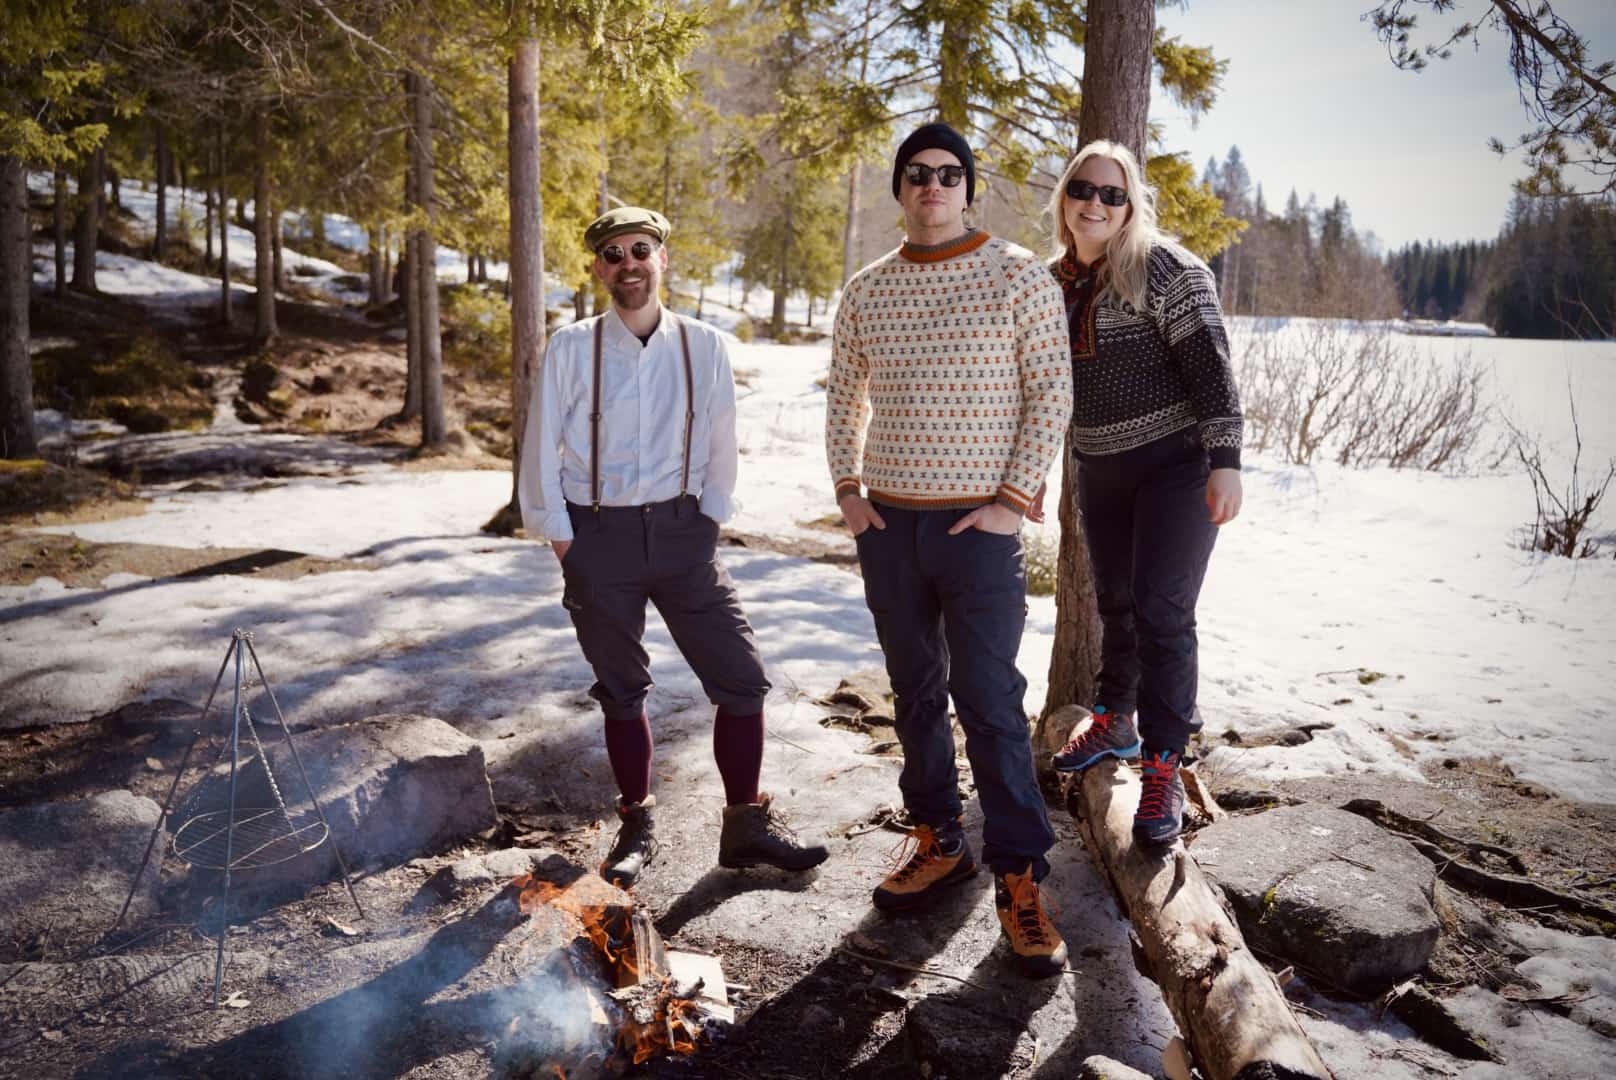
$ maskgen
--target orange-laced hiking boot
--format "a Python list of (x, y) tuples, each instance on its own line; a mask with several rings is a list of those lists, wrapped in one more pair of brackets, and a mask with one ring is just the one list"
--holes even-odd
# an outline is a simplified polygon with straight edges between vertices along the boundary
[(938, 828), (920, 823), (914, 827), (898, 849), (895, 859), (899, 864), (874, 891), (873, 902), (878, 909), (890, 911), (914, 908), (929, 902), (942, 891), (973, 876), (978, 870), (970, 848), (958, 826)]
[(1001, 924), (1023, 973), (1032, 977), (1046, 977), (1058, 974), (1065, 968), (1068, 952), (1066, 945), (1042, 906), (1039, 885), (1033, 879), (1030, 864), (1022, 874), (1013, 873), (996, 876), (995, 895), (997, 909)]

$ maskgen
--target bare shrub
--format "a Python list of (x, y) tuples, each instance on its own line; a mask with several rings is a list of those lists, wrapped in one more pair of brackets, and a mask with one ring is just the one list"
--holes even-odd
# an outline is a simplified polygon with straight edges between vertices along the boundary
[(1607, 462), (1605, 475), (1595, 483), (1585, 483), (1581, 471), (1582, 442), (1574, 392), (1569, 388), (1573, 450), (1568, 477), (1563, 485), (1557, 485), (1550, 478), (1544, 463), (1540, 438), (1527, 435), (1511, 421), (1505, 420), (1512, 434), (1514, 452), (1524, 467), (1533, 488), (1536, 509), (1534, 520), (1523, 529), (1523, 548), (1566, 558), (1586, 558), (1597, 554), (1600, 540), (1588, 534), (1590, 524), (1616, 473), (1616, 459)]
[(1491, 410), (1488, 400), (1488, 371), (1466, 355), (1449, 364), (1427, 355), (1382, 324), (1354, 324), (1333, 319), (1304, 323), (1294, 335), (1259, 329), (1246, 337), (1237, 370), (1246, 420), (1248, 447), (1260, 452), (1276, 451), (1292, 464), (1311, 464), (1321, 453), (1344, 465), (1363, 467), (1376, 464), (1433, 471), (1462, 471), (1480, 445)]

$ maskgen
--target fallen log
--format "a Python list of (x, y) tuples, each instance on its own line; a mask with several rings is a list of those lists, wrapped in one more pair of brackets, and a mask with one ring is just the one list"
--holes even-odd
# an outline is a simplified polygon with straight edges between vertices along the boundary
[(1213, 1080), (1327, 1080), (1332, 1076), (1302, 1030), (1278, 984), (1244, 942), (1219, 893), (1180, 842), (1155, 851), (1135, 847), (1131, 826), (1141, 786), (1135, 771), (1111, 759), (1088, 769), (1067, 786), (1067, 807), (1079, 824), (1088, 850), (1108, 880), (1139, 941), (1148, 967), (1202, 1074)]

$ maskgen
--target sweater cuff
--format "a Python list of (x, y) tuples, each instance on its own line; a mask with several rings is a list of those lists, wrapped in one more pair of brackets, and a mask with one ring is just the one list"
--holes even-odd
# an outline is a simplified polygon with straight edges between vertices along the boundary
[(1031, 505), (1032, 500), (1008, 484), (999, 486), (994, 502), (1024, 517)]
[(835, 490), (835, 496), (838, 502), (843, 497), (850, 494), (855, 495), (863, 495), (862, 486), (858, 480), (849, 478), (836, 481)]
[(1213, 448), (1209, 452), (1210, 468), (1215, 469), (1226, 468), (1238, 470), (1241, 468), (1239, 447), (1220, 447)]

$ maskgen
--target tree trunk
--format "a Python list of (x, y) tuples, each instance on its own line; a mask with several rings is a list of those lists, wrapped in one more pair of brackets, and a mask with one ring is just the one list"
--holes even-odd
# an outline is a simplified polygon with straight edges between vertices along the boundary
[(274, 208), (272, 215), (272, 225), (271, 229), (273, 266), (273, 284), (277, 293), (285, 291), (286, 285), (284, 251), (284, 218), (280, 209)]
[[(1134, 0), (1090, 0), (1084, 56), (1083, 92), (1079, 128), (1079, 146), (1100, 138), (1125, 143), (1143, 162), (1150, 90), (1154, 17), (1152, 5)], [(1048, 726), (1053, 711), (1066, 704), (1092, 705), (1100, 662), (1100, 631), (1095, 590), (1086, 541), (1081, 530), (1076, 507), (1080, 468), (1071, 456), (1069, 445), (1063, 457), (1062, 494), (1058, 510), (1061, 531), (1057, 586), (1057, 622), (1045, 705), (1035, 732), (1035, 744), (1044, 746), (1053, 738)]]
[(169, 155), (165, 131), (163, 124), (157, 123), (155, 132), (156, 208), (153, 253), (154, 260), (160, 262), (164, 259), (167, 235), (167, 192), (169, 163), (168, 159)]
[(211, 154), (208, 154), (204, 164), (202, 181), (204, 185), (204, 231), (205, 243), (204, 268), (211, 265), (214, 258), (214, 234), (215, 198), (214, 189), (208, 177), (211, 167)]
[(254, 193), (255, 211), (253, 216), (255, 251), (255, 322), (254, 339), (259, 348), (269, 344), (277, 335), (274, 265), (274, 216), (272, 207), (269, 174), (269, 121), (267, 105), (259, 104), (254, 113)]
[[(972, 62), (971, 51), (974, 26), (960, 14), (944, 22), (939, 48), (939, 74), (937, 90), (937, 118), (963, 134), (969, 129), (968, 101), (969, 94), (967, 73)], [(1085, 92), (1089, 84), (1085, 81)]]
[(102, 205), (102, 215), (104, 219), (108, 207), (121, 210), (121, 178), (116, 168), (105, 161), (104, 147), (100, 152), (102, 156), (102, 166), (106, 179), (107, 193), (106, 200)]
[(1086, 770), (1069, 788), (1066, 807), (1079, 823), (1087, 850), (1108, 881), (1142, 948), (1141, 972), (1156, 982), (1201, 1074), (1215, 1080), (1276, 1076), (1299, 1080), (1327, 1080), (1332, 1076), (1298, 1023), (1278, 983), (1247, 946), (1216, 890), (1180, 843), (1161, 854), (1141, 848), (1132, 840), (1132, 823), (1141, 790), (1134, 771), (1111, 758)]
[(382, 230), (380, 226), (370, 225), (366, 229), (367, 242), (368, 301), (372, 307), (384, 303), (386, 299), (383, 294), (385, 288), (382, 243)]
[[(788, 198), (786, 202), (780, 262), (774, 291), (771, 318), (771, 337), (778, 341), (783, 337), (786, 325), (786, 303), (788, 291), (789, 261), (791, 257), (793, 223), (792, 200)], [(788, 179), (788, 190), (794, 186), (794, 175)]]
[(546, 345), (544, 278), (544, 250), (538, 86), (541, 52), (537, 38), (520, 40), (508, 68), (508, 155), (510, 236), (508, 258), (508, 279), (512, 326), (511, 384), (512, 488), (508, 503), (483, 529), (510, 536), (521, 523), (517, 496), (524, 436), (534, 381), (538, 374)]
[(387, 303), (392, 299), (394, 294), (392, 288), (393, 263), (392, 238), (385, 224), (378, 227), (381, 245), (382, 271), (380, 297), (380, 303)]
[(233, 323), (230, 292), (231, 286), (228, 237), (230, 224), (229, 203), (225, 188), (226, 157), (223, 121), (217, 127), (217, 185), (218, 189), (217, 204), (217, 219), (219, 235), (219, 269), (221, 288), (221, 323), (228, 329)]
[(99, 148), (86, 155), (79, 174), (77, 207), (74, 229), (74, 266), (72, 284), (73, 290), (85, 293), (96, 293), (96, 257), (103, 191), (102, 172), (104, 149)]
[(861, 165), (856, 160), (850, 169), (848, 181), (847, 214), (844, 226), (844, 252), (841, 282), (844, 287), (858, 267), (857, 257), (858, 235), (858, 211), (860, 199), (861, 175)]
[[(405, 230), (402, 254), (399, 265), (399, 291), (405, 306), (407, 355), (405, 398), (399, 417), (404, 422), (415, 420), (421, 414), (421, 325), (420, 296), (415, 284), (415, 268), (419, 263), (418, 232), (412, 225)], [(414, 101), (417, 91), (416, 76), (407, 70), (404, 75), (407, 120), (406, 127), (407, 152), (405, 182), (405, 215), (413, 215), (417, 204), (417, 175), (415, 165), (415, 130)]]
[(31, 250), (27, 207), (26, 170), (22, 159), (11, 156), (0, 156), (0, 458), (13, 460), (38, 457), (37, 437), (34, 422), (31, 360), (28, 347), (31, 279)]
[(67, 232), (67, 174), (65, 168), (59, 165), (54, 170), (53, 230), (55, 265), (55, 295), (59, 297), (65, 295), (67, 284), (67, 265), (66, 254)]
[(1154, 5), (1140, 0), (1090, 0), (1087, 11), (1082, 100), (1079, 122), (1079, 147), (1101, 138), (1126, 144), (1142, 164), (1146, 159), (1147, 124), (1152, 72), (1152, 48), (1154, 32)]
[(418, 238), (418, 258), (414, 267), (421, 312), (421, 447), (428, 448), (440, 446), (447, 437), (442, 388), (442, 361), (436, 265), (435, 227), (437, 218), (434, 190), (433, 130), (433, 84), (429, 77), (417, 74), (416, 78), (415, 117), (415, 151), (417, 199), (425, 219)]

